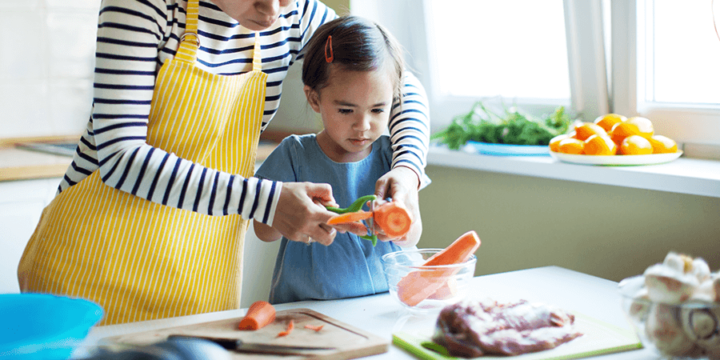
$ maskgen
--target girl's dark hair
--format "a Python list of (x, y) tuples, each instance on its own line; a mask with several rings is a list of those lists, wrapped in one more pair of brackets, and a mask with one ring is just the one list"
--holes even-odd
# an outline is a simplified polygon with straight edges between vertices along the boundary
[[(386, 61), (391, 60), (396, 74), (394, 90), (394, 98), (400, 98), (404, 65), (401, 48), (397, 41), (384, 27), (369, 20), (355, 16), (344, 16), (329, 22), (319, 27), (307, 45), (303, 63), (302, 76), (303, 83), (318, 92), (327, 85), (331, 63), (342, 66), (344, 70), (355, 71), (373, 71), (382, 67)], [(328, 40), (328, 36), (332, 36), (332, 54), (334, 58), (330, 64), (326, 60), (325, 50)]]

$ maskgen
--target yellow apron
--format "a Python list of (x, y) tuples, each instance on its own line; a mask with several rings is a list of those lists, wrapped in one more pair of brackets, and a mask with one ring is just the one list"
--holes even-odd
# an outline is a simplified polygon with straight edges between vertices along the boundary
[[(104, 185), (97, 170), (88, 177), (59, 194), (45, 210), (37, 227), (25, 250), (18, 269), (18, 278), (22, 291), (59, 294), (85, 298), (100, 304), (107, 313), (101, 324), (115, 324), (239, 308), (243, 242), (248, 223), (238, 215), (209, 216), (157, 204)], [(252, 72), (231, 76), (214, 75), (196, 67), (198, 0), (191, 0), (188, 4), (185, 36), (173, 60), (164, 62), (157, 77), (149, 118), (147, 143), (203, 166), (246, 177), (253, 175), (264, 107), (267, 75), (261, 71), (259, 36), (256, 35)]]

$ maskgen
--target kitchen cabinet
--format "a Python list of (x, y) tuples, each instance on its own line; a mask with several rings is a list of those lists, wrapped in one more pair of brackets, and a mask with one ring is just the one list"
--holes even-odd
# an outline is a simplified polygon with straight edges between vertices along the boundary
[(17, 181), (0, 181), (0, 250), (0, 293), (15, 293), (19, 292), (16, 273), (18, 264), (24, 249), (38, 222), (43, 209), (54, 197), (60, 178)]

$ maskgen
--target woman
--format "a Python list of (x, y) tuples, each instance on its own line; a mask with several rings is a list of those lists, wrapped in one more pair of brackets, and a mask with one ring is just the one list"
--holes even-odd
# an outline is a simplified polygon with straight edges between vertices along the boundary
[[(272, 226), (289, 240), (330, 242), (336, 231), (323, 224), (333, 215), (317, 204), (334, 204), (331, 187), (323, 184), (273, 182), (252, 177), (258, 137), (278, 108), (283, 80), (290, 65), (303, 56), (299, 52), (318, 26), (337, 17), (333, 11), (315, 0), (226, 0), (177, 2), (173, 0), (105, 0), (99, 14), (93, 111), (73, 162), (60, 185), (57, 196), (47, 208), (24, 253), (18, 271), (21, 290), (85, 297), (102, 305), (106, 311), (104, 325), (239, 308), (243, 238), (250, 218)], [(417, 190), (425, 162), (429, 128), (423, 91), (413, 76), (405, 79), (403, 104), (395, 108), (389, 126), (395, 148), (392, 171), (377, 182), (376, 194), (401, 199), (417, 212)]]

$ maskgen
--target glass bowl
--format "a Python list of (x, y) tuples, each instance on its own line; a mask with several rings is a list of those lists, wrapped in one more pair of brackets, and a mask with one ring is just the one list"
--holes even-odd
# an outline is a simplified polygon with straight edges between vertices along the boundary
[(645, 283), (644, 276), (639, 275), (622, 280), (618, 286), (619, 291), (622, 296), (622, 307), (625, 315), (633, 326), (644, 347), (652, 350), (659, 356), (666, 359), (720, 359), (720, 304), (716, 303), (696, 302), (686, 302), (679, 304), (667, 304), (653, 301), (637, 296), (642, 293)]
[(468, 285), (474, 275), (477, 258), (473, 255), (465, 262), (451, 265), (423, 266), (427, 259), (444, 249), (418, 249), (401, 251), (385, 254), (381, 259), (385, 275), (391, 296), (407, 309), (414, 311), (423, 312), (441, 309), (447, 305), (460, 301), (466, 296)]

